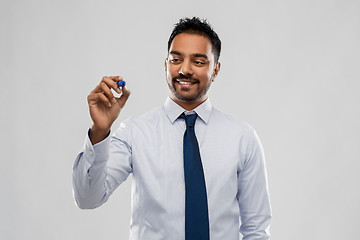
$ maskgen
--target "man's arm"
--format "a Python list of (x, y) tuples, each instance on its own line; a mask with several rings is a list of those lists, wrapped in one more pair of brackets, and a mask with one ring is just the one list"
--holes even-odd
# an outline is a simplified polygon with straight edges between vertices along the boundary
[(254, 130), (248, 150), (247, 157), (242, 169), (241, 170), (238, 175), (238, 198), (240, 210), (240, 214), (242, 223), (240, 230), (243, 236), (243, 240), (266, 240), (270, 239), (269, 229), (271, 218), (271, 211), (268, 188), (265, 161), (262, 146)]
[[(123, 79), (116, 76), (114, 77), (104, 77), (95, 89), (88, 96), (88, 101), (89, 111), (93, 124), (85, 140), (84, 151), (79, 154), (75, 161), (73, 171), (73, 182), (74, 196), (79, 207), (82, 208), (94, 208), (99, 206), (106, 201), (116, 187), (112, 187), (126, 179), (131, 170), (129, 166), (130, 153), (125, 144), (119, 140), (114, 139), (112, 149), (110, 149), (110, 140), (109, 133), (112, 125), (118, 116), (121, 110), (124, 106), (130, 94), (126, 87), (119, 88), (116, 82)], [(111, 166), (112, 162), (109, 159), (109, 153), (117, 148), (124, 148), (120, 150), (120, 159), (124, 159), (124, 166)], [(114, 181), (109, 172), (109, 168), (123, 167), (124, 176), (120, 176), (121, 181)], [(122, 95), (118, 98), (115, 98), (111, 89)]]
[(127, 124), (123, 124), (117, 131), (117, 137), (111, 137), (109, 136), (102, 141), (94, 145), (92, 145), (89, 137), (87, 135), (85, 142), (83, 151), (76, 158), (73, 169), (73, 183), (74, 197), (79, 208), (84, 209), (92, 209), (100, 206), (105, 202), (106, 202), (112, 193), (121, 183), (127, 179), (128, 175), (132, 172), (131, 151), (131, 147), (126, 142), (125, 129)]
[(73, 185), (74, 197), (79, 208), (84, 209), (90, 209), (98, 207), (102, 204), (108, 199), (109, 195), (107, 192), (105, 181), (106, 181), (106, 163), (108, 159), (109, 151), (109, 137), (94, 146), (92, 144), (90, 140), (89, 136), (87, 136), (85, 141), (84, 148), (83, 152), (79, 153), (75, 161), (73, 168)]

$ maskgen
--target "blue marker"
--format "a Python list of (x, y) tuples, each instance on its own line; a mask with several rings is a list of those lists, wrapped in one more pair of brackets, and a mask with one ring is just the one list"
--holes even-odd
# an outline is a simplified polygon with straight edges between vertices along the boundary
[(126, 84), (126, 82), (122, 80), (117, 82), (116, 82), (119, 87), (124, 87)]

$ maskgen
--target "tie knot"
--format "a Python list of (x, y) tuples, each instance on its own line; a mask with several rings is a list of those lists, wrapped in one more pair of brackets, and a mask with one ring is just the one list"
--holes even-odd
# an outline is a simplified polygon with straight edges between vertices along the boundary
[(185, 119), (186, 125), (186, 127), (194, 127), (197, 116), (197, 114), (196, 113), (187, 115), (186, 116), (183, 112), (180, 117)]

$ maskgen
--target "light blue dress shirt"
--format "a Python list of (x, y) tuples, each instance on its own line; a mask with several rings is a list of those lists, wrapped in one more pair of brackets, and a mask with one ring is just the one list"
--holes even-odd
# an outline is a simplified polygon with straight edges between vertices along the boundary
[[(132, 213), (130, 231), (130, 240), (185, 240), (185, 193), (183, 159), (183, 136), (186, 128), (184, 119), (178, 118), (185, 110), (168, 97), (165, 104), (139, 117), (130, 118), (124, 121), (112, 136), (93, 146), (88, 136), (86, 137), (84, 149), (76, 158), (73, 170), (73, 180), (74, 196), (79, 207), (85, 209), (96, 208), (103, 204), (117, 187), (133, 173), (132, 202)], [(269, 239), (269, 228), (271, 217), (271, 211), (267, 183), (266, 170), (262, 146), (253, 128), (247, 124), (214, 108), (208, 99), (194, 110), (199, 116), (195, 124), (195, 131), (199, 145), (204, 172), (207, 192), (211, 240), (240, 240), (240, 231), (244, 240), (262, 240)]]

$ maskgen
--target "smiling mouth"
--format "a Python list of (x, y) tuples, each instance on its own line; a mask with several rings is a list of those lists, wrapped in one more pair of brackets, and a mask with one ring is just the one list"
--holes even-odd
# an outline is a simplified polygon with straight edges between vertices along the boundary
[(180, 84), (185, 85), (190, 85), (195, 84), (198, 82), (196, 81), (187, 81), (176, 79), (175, 81)]

